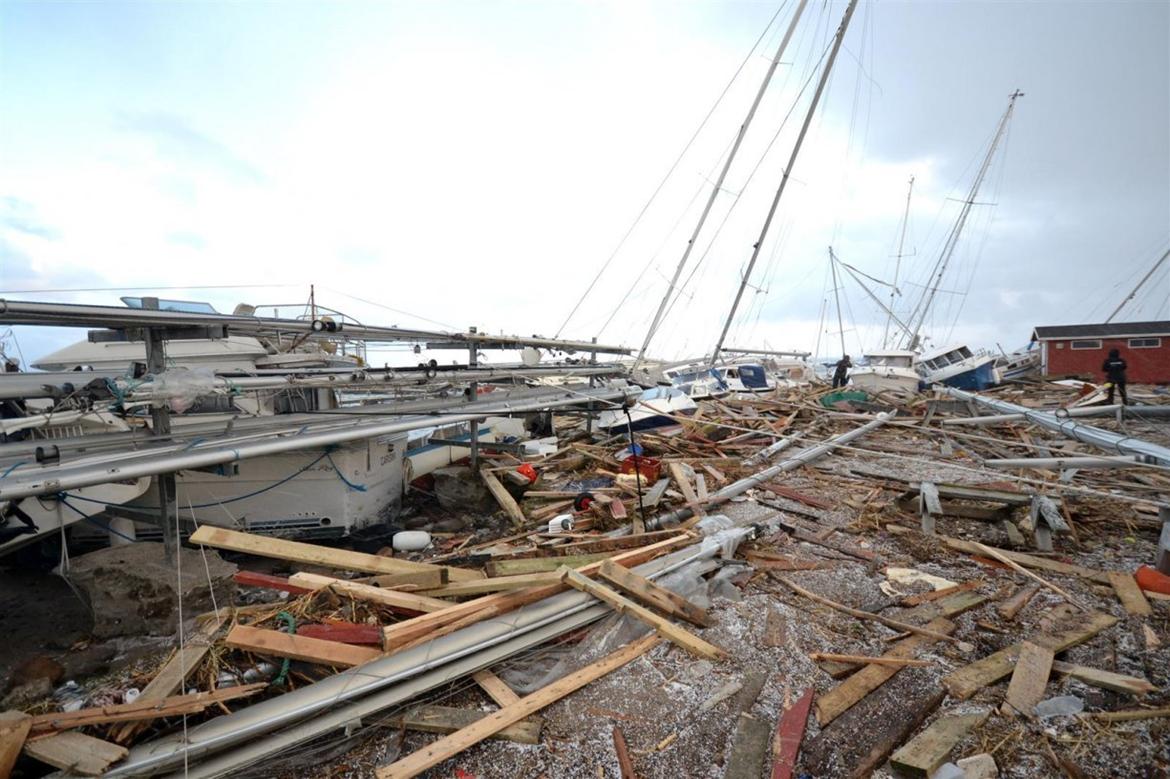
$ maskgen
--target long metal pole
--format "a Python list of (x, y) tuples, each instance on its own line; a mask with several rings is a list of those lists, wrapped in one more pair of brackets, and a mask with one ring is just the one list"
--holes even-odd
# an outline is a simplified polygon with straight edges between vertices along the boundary
[(718, 360), (727, 335), (763, 245), (794, 166), (798, 155), (822, 95), (849, 24), (857, 4), (857, 0), (850, 0), (834, 40), (833, 45), (817, 86), (810, 106), (798, 135), (787, 165), (756, 243), (724, 326), (712, 353), (710, 364), (714, 365)]
[(1170, 258), (1170, 249), (1168, 249), (1147, 273), (1143, 277), (1133, 289), (1110, 315), (1105, 321), (1106, 324), (1110, 323), (1124, 307), (1128, 302), (1132, 300), (1140, 289), (1167, 259)]
[(699, 235), (722, 188), (723, 183), (769, 84), (807, 4), (807, 0), (800, 0), (776, 54), (769, 67), (729, 152), (726, 160), (701, 213), (649, 328), (634, 365), (635, 370), (644, 358), (650, 343), (659, 326), (672, 294), (695, 246)]
[(905, 211), (901, 228), (893, 280), (891, 288), (888, 315), (882, 342), (883, 348), (888, 347), (890, 321), (894, 316), (893, 312), (895, 304), (895, 299), (898, 292), (897, 286), (899, 278), (901, 261), (903, 257), (904, 241), (907, 230), (909, 213), (912, 193), (915, 177), (910, 177)]
[(846, 355), (846, 349), (844, 335), (843, 320), (839, 294), (840, 284), (836, 268), (837, 263), (837, 259), (830, 245), (829, 250), (830, 265), (832, 274), (834, 295), (838, 322), (841, 351), (842, 356)]

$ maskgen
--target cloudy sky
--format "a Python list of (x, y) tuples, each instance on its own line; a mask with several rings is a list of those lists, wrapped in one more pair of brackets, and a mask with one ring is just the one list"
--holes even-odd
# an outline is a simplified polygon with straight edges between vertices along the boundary
[[(9, 298), (112, 302), (132, 288), (157, 288), (162, 297), (204, 299), (229, 312), (238, 301), (281, 304), (286, 315), (316, 286), (319, 300), (367, 322), (565, 336), (640, 345), (726, 153), (793, 14), (796, 2), (245, 2), (6, 2), (0, 3), (0, 292)], [(1011, 348), (1024, 343), (1033, 325), (1103, 320), (1170, 244), (1170, 2), (900, 2), (861, 0), (731, 334), (731, 345), (841, 352), (827, 251), (877, 279), (892, 280), (909, 178), (916, 178), (895, 307), (903, 317), (919, 297), (1013, 89), (1024, 91), (923, 330), (936, 344), (954, 340)], [(725, 183), (650, 352), (668, 357), (702, 354), (712, 347), (784, 167), (845, 2), (810, 0)], [(844, 344), (851, 353), (879, 346), (886, 317), (851, 278), (840, 289)], [(1170, 317), (1169, 262), (1120, 318)], [(72, 336), (20, 329), (20, 346), (30, 360)]]

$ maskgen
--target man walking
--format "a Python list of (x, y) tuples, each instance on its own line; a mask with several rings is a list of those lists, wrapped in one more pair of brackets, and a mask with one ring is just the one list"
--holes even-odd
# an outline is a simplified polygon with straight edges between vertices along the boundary
[(1126, 376), (1127, 362), (1120, 357), (1119, 350), (1115, 348), (1110, 350), (1109, 355), (1102, 365), (1102, 369), (1106, 375), (1108, 390), (1107, 404), (1114, 404), (1114, 389), (1119, 387), (1122, 405), (1127, 405)]
[(846, 387), (848, 377), (848, 372), (849, 368), (853, 367), (849, 355), (845, 354), (841, 360), (836, 363), (833, 378), (832, 388)]

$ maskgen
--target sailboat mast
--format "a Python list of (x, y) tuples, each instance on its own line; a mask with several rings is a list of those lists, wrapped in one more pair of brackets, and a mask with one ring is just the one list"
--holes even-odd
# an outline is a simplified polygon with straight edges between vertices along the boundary
[(752, 103), (702, 211), (648, 330), (635, 362), (635, 368), (642, 362), (652, 339), (659, 327), (670, 298), (697, 242), (698, 237), (721, 190), (723, 183), (756, 112), (807, 4), (807, 0), (800, 0), (793, 17)]
[(912, 174), (909, 180), (908, 192), (906, 200), (906, 206), (901, 228), (893, 280), (891, 288), (888, 315), (882, 342), (883, 348), (888, 347), (889, 331), (895, 303), (895, 298), (898, 292), (897, 286), (899, 281), (900, 265), (903, 258), (904, 241), (907, 229), (912, 192), (915, 178)]
[(846, 352), (842, 314), (839, 293), (840, 286), (837, 271), (837, 259), (831, 246), (828, 249), (833, 282), (833, 288), (837, 313), (841, 351), (842, 357)]
[(850, 0), (835, 37), (831, 51), (816, 88), (810, 106), (798, 135), (787, 165), (784, 169), (781, 181), (759, 235), (727, 318), (712, 353), (710, 364), (714, 365), (718, 360), (727, 335), (740, 303), (765, 240), (800, 150), (824, 90), (847, 29), (857, 4), (857, 0)]
[(1144, 276), (1105, 321), (1106, 324), (1110, 323), (1124, 307), (1125, 305), (1135, 297), (1137, 293), (1154, 274), (1158, 269), (1170, 256), (1170, 250), (1167, 250), (1148, 272)]
[(937, 292), (971, 210), (976, 201), (977, 194), (988, 171), (994, 154), (1004, 134), (1013, 112), (1016, 100), (1025, 94), (1017, 90), (1010, 97), (1009, 105), (1001, 119), (994, 137), (966, 199), (963, 203), (959, 216), (948, 237), (936, 265), (931, 285), (915, 312), (917, 319), (912, 315), (911, 320), (915, 325), (907, 348), (913, 350), (919, 346), (920, 332), (930, 307)]

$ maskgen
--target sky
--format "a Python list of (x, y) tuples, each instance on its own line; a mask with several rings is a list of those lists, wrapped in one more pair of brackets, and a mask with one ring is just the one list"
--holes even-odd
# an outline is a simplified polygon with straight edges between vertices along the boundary
[[(0, 1), (0, 297), (115, 304), (121, 294), (204, 300), (229, 313), (237, 303), (276, 304), (283, 315), (299, 313), (313, 284), (318, 301), (366, 323), (570, 337), (639, 347), (798, 2), (570, 2), (58, 2)], [(904, 320), (920, 298), (1013, 90), (1023, 91), (921, 330), (929, 343), (1012, 349), (1025, 343), (1035, 325), (1102, 321), (1170, 245), (1170, 2), (903, 2), (860, 0), (726, 342), (737, 347), (855, 353), (881, 346), (888, 317), (852, 277), (832, 283), (827, 249), (869, 277), (873, 294), (888, 304), (897, 271), (893, 309)], [(649, 352), (670, 359), (705, 354), (715, 342), (784, 171), (846, 3), (809, 1), (713, 205)], [(1170, 318), (1170, 263), (1165, 263), (1118, 319)], [(80, 332), (16, 328), (16, 345), (28, 360), (78, 338)], [(900, 263), (896, 260), (910, 177), (914, 182)], [(385, 351), (372, 361), (408, 359)]]

